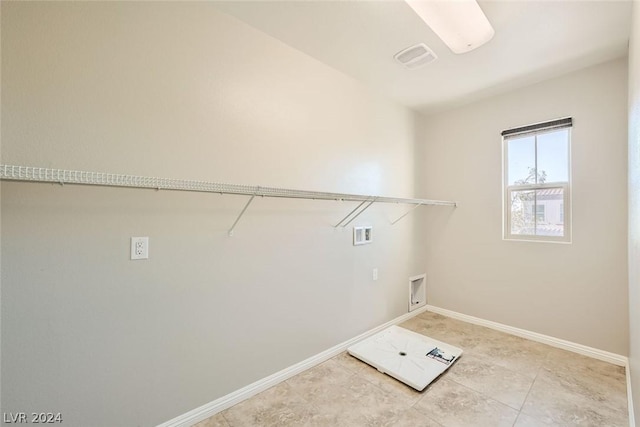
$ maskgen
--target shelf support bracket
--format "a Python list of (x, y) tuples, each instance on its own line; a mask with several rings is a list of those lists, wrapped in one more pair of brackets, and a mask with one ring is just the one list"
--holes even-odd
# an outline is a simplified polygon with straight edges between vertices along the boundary
[(423, 205), (423, 203), (421, 202), (406, 212), (401, 216), (394, 221), (391, 222), (391, 225), (393, 225), (400, 221), (402, 219), (409, 214), (419, 207)]
[[(375, 203), (378, 198), (379, 197), (375, 197), (372, 201), (368, 201), (368, 204), (361, 209), (350, 219), (345, 223), (341, 225), (344, 228), (357, 218), (359, 216), (372, 205)], [(360, 208), (363, 204), (367, 202), (367, 201), (364, 201), (346, 217), (339, 223), (335, 226), (337, 227), (339, 225)]]
[(364, 200), (355, 208), (350, 212), (339, 222), (333, 227), (336, 228), (338, 227), (362, 206), (368, 201), (366, 200)]
[(256, 194), (253, 194), (248, 201), (231, 227), (228, 232), (229, 237), (233, 236), (234, 230), (234, 229), (244, 214), (245, 212), (256, 196)]
[(346, 223), (342, 225), (343, 229), (345, 227), (353, 221), (359, 216), (372, 205), (376, 202), (377, 198), (376, 196), (372, 201), (371, 201), (362, 209)]

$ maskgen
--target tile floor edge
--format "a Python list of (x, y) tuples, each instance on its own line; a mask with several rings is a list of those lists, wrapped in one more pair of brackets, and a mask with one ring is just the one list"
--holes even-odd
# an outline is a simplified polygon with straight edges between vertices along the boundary
[(627, 357), (617, 354), (558, 338), (526, 330), (468, 315), (431, 305), (426, 305), (428, 311), (470, 323), (482, 326), (534, 341), (538, 342), (593, 358), (620, 366), (627, 366)]
[(282, 382), (335, 356), (344, 351), (350, 346), (363, 339), (393, 325), (404, 322), (428, 310), (428, 306), (424, 306), (402, 315), (335, 346), (293, 365), (210, 402), (156, 426), (159, 427), (189, 427), (212, 416), (261, 392)]

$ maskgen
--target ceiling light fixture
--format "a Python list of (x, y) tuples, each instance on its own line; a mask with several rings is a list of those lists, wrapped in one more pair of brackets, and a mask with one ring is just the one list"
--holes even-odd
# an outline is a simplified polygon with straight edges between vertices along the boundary
[(465, 53), (475, 49), (491, 40), (495, 32), (476, 0), (404, 0), (414, 10), (454, 53), (459, 54)]

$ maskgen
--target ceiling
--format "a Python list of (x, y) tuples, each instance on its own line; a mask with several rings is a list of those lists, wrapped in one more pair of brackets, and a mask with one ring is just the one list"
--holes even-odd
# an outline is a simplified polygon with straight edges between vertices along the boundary
[[(629, 37), (631, 1), (525, 1), (513, 0), (491, 1), (480, 0), (479, 4), (495, 29), (495, 35), (490, 42), (469, 53), (456, 55), (442, 42), (403, 0), (356, 1), (352, 0), (262, 1), (216, 2), (219, 9), (344, 73), (349, 75), (402, 104), (425, 113), (431, 113), (447, 109), (626, 55)], [(436, 53), (438, 60), (415, 70), (406, 69), (393, 60), (393, 55), (403, 49), (422, 41)]]

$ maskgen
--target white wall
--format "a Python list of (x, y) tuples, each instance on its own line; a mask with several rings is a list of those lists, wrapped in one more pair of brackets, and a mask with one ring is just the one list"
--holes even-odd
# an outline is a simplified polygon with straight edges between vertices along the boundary
[[(419, 179), (418, 192), (435, 198), (444, 197), (458, 201), (460, 205), (453, 213), (442, 211), (423, 211), (421, 215), (426, 254), (429, 288), (429, 304), (624, 355), (628, 353), (627, 283), (626, 140), (627, 62), (621, 59), (423, 119), (416, 167)], [(502, 199), (501, 130), (567, 116), (573, 116), (572, 146), (573, 244), (502, 241)]]
[(639, 2), (634, 2), (632, 14), (632, 31), (629, 49), (629, 144), (628, 148), (629, 158), (629, 252), (629, 302), (630, 324), (630, 352), (629, 356), (634, 402), (634, 412), (637, 420), (640, 416), (640, 267), (639, 263), (640, 255), (640, 77), (640, 6)]
[[(153, 425), (172, 418), (317, 353), (406, 312), (409, 276), (423, 272), (415, 255), (413, 221), (408, 218), (391, 227), (388, 223), (407, 208), (394, 205), (375, 205), (355, 223), (374, 225), (374, 244), (353, 248), (351, 231), (331, 227), (356, 205), (352, 203), (256, 199), (230, 239), (226, 233), (246, 201), (244, 197), (4, 182), (2, 188), (2, 411), (62, 411), (67, 426)], [(217, 11), (211, 3), (2, 2), (2, 163), (406, 197), (414, 196), (414, 113), (377, 96), (351, 79)], [(150, 236), (150, 260), (128, 261), (130, 236)], [(379, 268), (379, 281), (371, 280), (373, 267)]]

